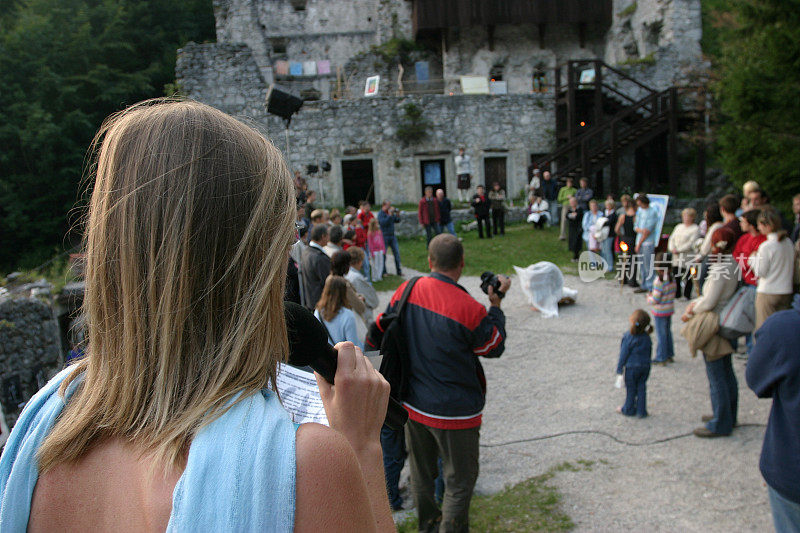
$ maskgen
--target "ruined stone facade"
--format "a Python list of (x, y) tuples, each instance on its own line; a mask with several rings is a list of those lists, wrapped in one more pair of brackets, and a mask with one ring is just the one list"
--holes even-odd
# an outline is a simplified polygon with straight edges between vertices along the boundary
[(52, 306), (48, 302), (35, 298), (7, 298), (0, 301), (0, 397), (7, 424), (13, 427), (22, 405), (46, 383), (63, 365), (63, 356), (61, 351), (59, 329)]
[[(610, 24), (513, 24), (451, 28), (442, 32), (438, 43), (428, 35), (417, 40), (419, 47), (400, 64), (374, 48), (391, 40), (407, 42), (414, 39), (412, 1), (402, 0), (214, 0), (218, 43), (198, 45), (191, 43), (178, 52), (177, 79), (189, 96), (254, 122), (284, 151), (293, 170), (328, 160), (333, 169), (322, 178), (311, 177), (311, 187), (321, 190), (325, 205), (349, 203), (364, 180), (372, 180), (370, 191), (376, 200), (386, 198), (396, 202), (414, 202), (421, 194), (427, 160), (440, 164), (448, 194), (454, 197), (456, 180), (453, 157), (461, 144), (473, 158), (474, 184), (502, 176), (511, 195), (521, 191), (527, 179), (526, 170), (531, 155), (547, 154), (555, 145), (555, 101), (552, 88), (554, 67), (568, 60), (598, 58), (628, 71), (657, 89), (689, 83), (691, 72), (702, 66), (699, 41), (701, 36), (700, 0), (613, 0)], [(264, 100), (271, 83), (278, 83), (311, 98), (292, 119), (287, 141), (283, 121), (266, 113)], [(503, 79), (507, 95), (461, 95), (459, 77), (466, 75)], [(408, 105), (422, 113), (423, 138), (410, 140), (401, 135), (408, 124)], [(329, 72), (293, 74), (284, 72), (287, 64), (327, 62)], [(379, 97), (363, 97), (365, 79), (374, 74), (381, 75)], [(430, 82), (416, 81), (415, 61), (427, 62)], [(534, 72), (544, 76), (545, 92), (534, 92)]]

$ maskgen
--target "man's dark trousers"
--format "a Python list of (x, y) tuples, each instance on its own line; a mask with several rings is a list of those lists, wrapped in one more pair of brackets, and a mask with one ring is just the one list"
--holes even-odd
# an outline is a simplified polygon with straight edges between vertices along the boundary
[(485, 225), (487, 238), (492, 238), (491, 230), (492, 231), (489, 215), (483, 216), (477, 216), (476, 218), (478, 226), (479, 238), (483, 238), (483, 225)]
[[(409, 449), (409, 461), (412, 493), (418, 510), (419, 522), (419, 530), (425, 532), (469, 532), (469, 506), (479, 471), (479, 437), (480, 427), (447, 430), (430, 427), (409, 419), (405, 427), (406, 442)], [(434, 481), (438, 474), (437, 459), (440, 455), (443, 461), (443, 471), (445, 486), (445, 492), (441, 511), (437, 506), (434, 496)]]
[(399, 485), (400, 475), (405, 462), (406, 456), (405, 438), (403, 430), (395, 430), (383, 425), (381, 432), (381, 443), (383, 455), (384, 470), (388, 495), (392, 509), (399, 509), (403, 503), (402, 499), (399, 492)]
[(428, 224), (424, 225), (426, 233), (427, 243), (428, 245), (432, 239), (437, 235), (441, 233), (441, 231), (438, 222), (433, 224)]

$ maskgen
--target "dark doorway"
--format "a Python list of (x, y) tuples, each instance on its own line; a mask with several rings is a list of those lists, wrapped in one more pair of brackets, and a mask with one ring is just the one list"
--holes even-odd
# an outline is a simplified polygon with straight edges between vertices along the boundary
[(373, 171), (373, 161), (370, 159), (359, 159), (357, 160), (343, 160), (341, 163), (344, 198), (345, 205), (353, 206), (357, 206), (359, 202), (366, 199), (373, 205), (375, 205), (374, 178)]
[(635, 187), (637, 192), (643, 191), (669, 194), (669, 183), (667, 149), (667, 132), (659, 135), (649, 142), (635, 149)]
[(424, 195), (424, 189), (428, 186), (433, 187), (434, 193), (439, 189), (443, 189), (446, 196), (447, 192), (445, 174), (445, 163), (444, 159), (438, 159), (436, 160), (426, 160), (420, 161), (420, 167), (421, 183), (422, 187), (421, 194)]
[(488, 191), (492, 189), (495, 182), (499, 183), (501, 188), (507, 192), (506, 173), (506, 157), (484, 157), (484, 166), (485, 186)]

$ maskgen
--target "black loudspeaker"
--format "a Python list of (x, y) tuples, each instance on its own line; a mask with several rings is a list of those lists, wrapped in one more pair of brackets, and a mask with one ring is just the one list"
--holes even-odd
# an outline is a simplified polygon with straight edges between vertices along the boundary
[(325, 172), (329, 172), (331, 169), (332, 168), (330, 163), (327, 160), (323, 160), (320, 165), (323, 171)]
[(306, 166), (306, 170), (307, 174), (311, 175), (312, 174), (316, 174), (320, 168), (316, 165), (314, 164), (310, 164)]
[(273, 114), (282, 118), (288, 122), (291, 118), (301, 107), (303, 103), (303, 99), (285, 89), (271, 83), (266, 98), (266, 104), (268, 113)]

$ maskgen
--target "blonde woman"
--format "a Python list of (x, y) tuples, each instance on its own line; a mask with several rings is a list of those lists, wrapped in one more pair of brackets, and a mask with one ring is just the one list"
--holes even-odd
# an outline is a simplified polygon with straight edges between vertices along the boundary
[(331, 427), (292, 424), (272, 388), (279, 363), (289, 356), (282, 301), (289, 248), (295, 238), (295, 202), (292, 179), (280, 153), (255, 129), (200, 103), (155, 101), (140, 104), (108, 119), (97, 137), (96, 173), (86, 224), (88, 356), (60, 373), (25, 406), (0, 458), (0, 522), (4, 531), (292, 531), (394, 531), (384, 484), (379, 433), (385, 414), (389, 386), (350, 343), (340, 344), (336, 388), (317, 378)]
[(687, 208), (681, 211), (682, 222), (675, 226), (669, 237), (667, 248), (672, 255), (672, 267), (677, 286), (675, 297), (677, 299), (683, 295), (687, 300), (691, 298), (692, 288), (692, 279), (689, 270), (688, 263), (691, 258), (691, 253), (694, 249), (694, 244), (698, 237), (699, 229), (695, 222), (696, 212), (694, 208)]
[(349, 282), (344, 277), (331, 275), (327, 279), (322, 294), (314, 312), (315, 317), (326, 326), (332, 344), (348, 341), (363, 349), (363, 344), (358, 339), (355, 314), (348, 306), (347, 300)]
[(755, 208), (760, 207), (752, 205), (750, 198), (751, 193), (756, 192), (761, 190), (760, 186), (757, 182), (753, 180), (749, 180), (743, 184), (742, 190), (743, 192), (743, 202), (740, 208), (743, 212)]
[(769, 316), (778, 311), (790, 308), (792, 298), (794, 267), (794, 248), (791, 241), (783, 230), (780, 216), (773, 208), (764, 208), (759, 215), (757, 224), (760, 233), (766, 237), (766, 241), (760, 244), (756, 252), (750, 255), (749, 262), (753, 275), (758, 278), (756, 293), (756, 318), (755, 329), (759, 328)]

